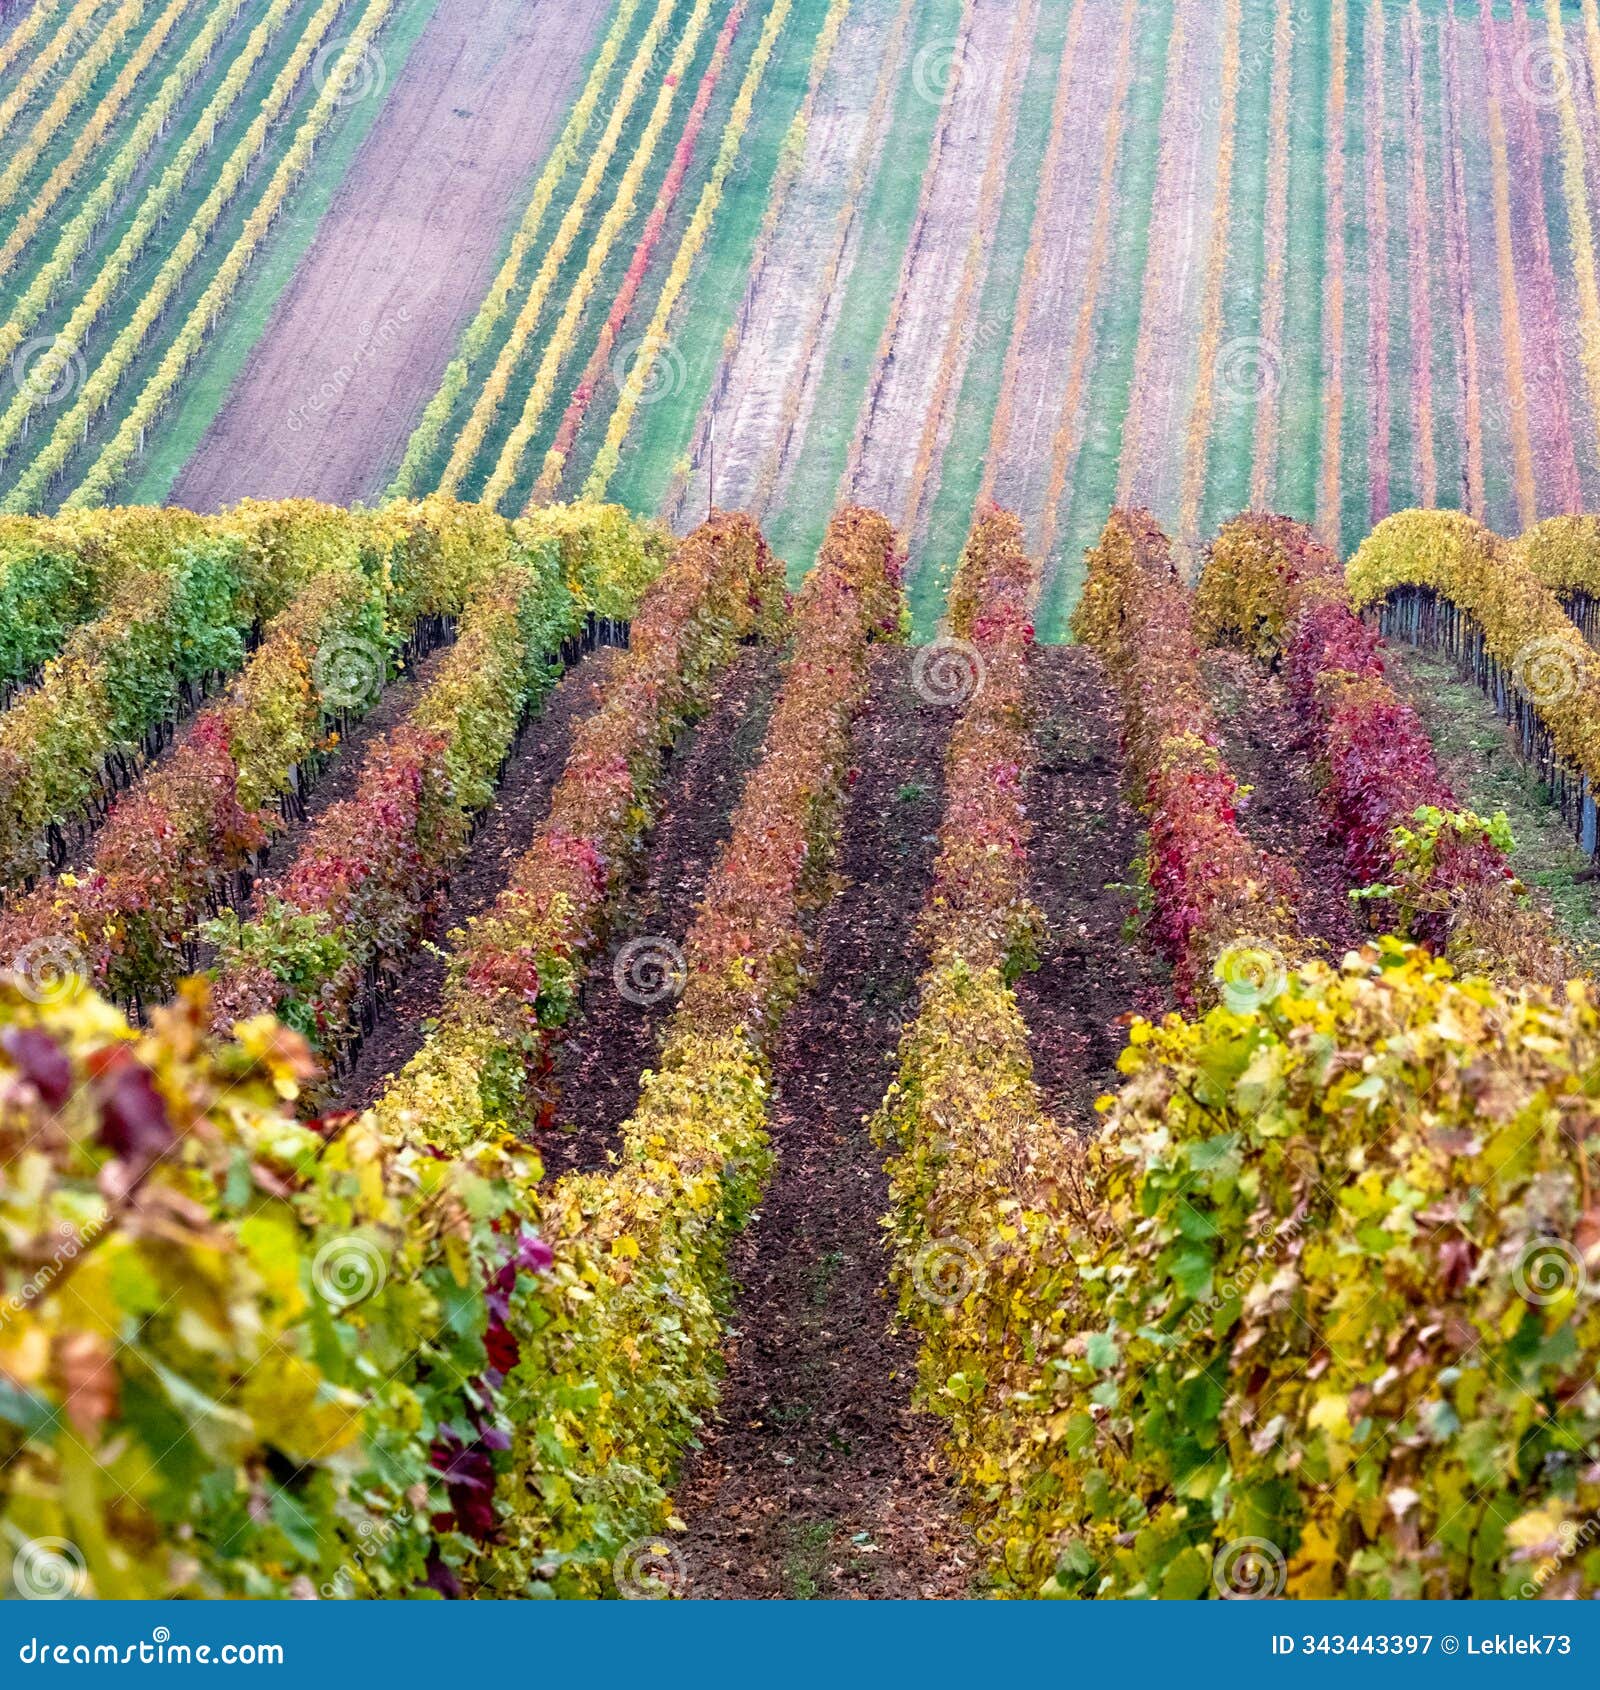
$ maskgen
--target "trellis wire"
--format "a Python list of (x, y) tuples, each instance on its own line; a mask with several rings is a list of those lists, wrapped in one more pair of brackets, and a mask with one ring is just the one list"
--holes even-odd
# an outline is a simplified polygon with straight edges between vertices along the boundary
[[(1600, 817), (1591, 783), (1582, 771), (1558, 756), (1552, 733), (1536, 708), (1518, 686), (1514, 674), (1490, 652), (1481, 626), (1457, 605), (1427, 587), (1405, 586), (1393, 589), (1375, 610), (1379, 629), (1385, 638), (1400, 638), (1413, 646), (1441, 652), (1449, 657), (1461, 677), (1473, 681), (1515, 731), (1519, 751), (1551, 793), (1580, 846), (1592, 858), (1600, 859)], [(1580, 609), (1591, 625), (1600, 631), (1597, 603), (1586, 596)], [(1576, 625), (1589, 637), (1584, 621), (1575, 616)]]

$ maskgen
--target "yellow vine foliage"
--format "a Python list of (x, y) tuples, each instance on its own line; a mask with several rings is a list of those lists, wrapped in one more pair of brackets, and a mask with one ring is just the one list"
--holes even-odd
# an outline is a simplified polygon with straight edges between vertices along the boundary
[[(0, 508), (23, 512), (38, 504), (139, 351), (151, 328), (204, 247), (206, 239), (270, 138), (273, 124), (289, 104), (304, 73), (341, 8), (339, 0), (326, 0), (306, 25), (251, 125), (225, 162), (218, 179), (142, 295), (132, 317), (91, 370), (73, 406), (59, 420), (49, 440), (12, 489)], [(132, 260), (156, 232), (162, 216), (188, 171), (182, 154), (169, 167), (57, 337), (52, 357), (66, 361), (80, 348), (89, 329), (111, 304)], [(0, 451), (8, 450), (37, 406), (31, 389), (23, 390), (0, 418)], [(15, 314), (0, 342), (13, 335), (20, 340), (22, 325), (44, 307), (36, 300)], [(199, 129), (189, 138), (190, 160), (199, 153), (206, 138)], [(228, 109), (247, 78), (242, 76), (226, 101)]]
[(616, 97), (609, 122), (591, 154), (589, 164), (531, 282), (505, 342), (485, 380), (472, 409), (456, 437), (438, 487), (441, 492), (454, 493), (468, 473), (509, 391), (511, 376), (539, 322), (547, 300), (608, 169), (628, 119), (644, 87), (674, 8), (675, 0), (659, 0)]
[[(1529, 569), (1518, 567), (1523, 555), (1464, 513), (1408, 511), (1385, 519), (1360, 546), (1346, 569), (1352, 601), (1358, 610), (1377, 603), (1392, 589), (1410, 586), (1430, 589), (1468, 615), (1482, 632), (1486, 648), (1550, 730), (1558, 758), (1600, 783), (1600, 676), (1593, 671), (1592, 652), (1548, 585)], [(1583, 529), (1559, 524), (1549, 535), (1570, 535)], [(1547, 557), (1556, 554), (1556, 540), (1548, 537), (1541, 549)]]
[[(102, 503), (143, 443), (144, 431), (159, 415), (227, 305), (257, 248), (270, 230), (300, 175), (308, 169), (316, 142), (341, 107), (346, 81), (394, 9), (397, 0), (371, 0), (343, 51), (240, 232), (148, 382), (67, 503), (80, 508)], [(107, 364), (114, 364), (121, 343), (96, 370), (87, 386), (105, 388)], [(126, 362), (131, 362), (135, 346), (128, 346)], [(29, 471), (30, 478), (40, 473), (37, 462)]]
[(428, 461), (439, 448), (447, 422), (466, 387), (471, 363), (482, 355), (506, 308), (523, 265), (534, 244), (559, 183), (576, 160), (607, 80), (642, 0), (621, 0), (589, 77), (539, 177), (501, 267), (463, 335), (458, 355), (450, 361), (438, 390), (426, 405), (385, 497), (411, 497)]
[[(63, 230), (49, 258), (14, 305), (9, 320), (0, 327), (0, 355), (8, 358), (64, 287), (71, 284), (76, 263), (89, 246), (105, 214), (159, 138), (179, 100), (203, 70), (218, 40), (235, 17), (242, 1), (215, 8), (207, 24), (141, 114), (138, 124), (103, 173), (91, 195)], [(145, 195), (132, 224), (101, 267), (96, 279), (107, 293), (114, 290), (180, 192), (195, 163), (211, 145), (218, 123), (227, 116), (264, 52), (293, 9), (293, 0), (275, 0), (230, 64), (228, 72), (173, 159)], [(27, 225), (24, 218), (0, 251), (0, 274), (11, 267), (21, 246), (17, 237)], [(10, 420), (0, 426), (0, 447), (15, 437)], [(70, 325), (62, 333), (68, 344), (74, 344)]]
[(723, 133), (717, 158), (666, 278), (657, 307), (623, 387), (594, 465), (584, 483), (582, 497), (587, 500), (603, 500), (656, 357), (665, 343), (667, 325), (690, 276), (695, 261), (706, 240), (753, 111), (754, 102), (778, 36), (792, 9), (793, 0), (774, 0)]
[(77, 0), (51, 40), (34, 55), (12, 89), (0, 103), (0, 135), (4, 134), (20, 111), (24, 109), (36, 91), (58, 68), (70, 54), (78, 40), (89, 32), (95, 15), (100, 10), (101, 0)]
[(528, 445), (554, 393), (560, 369), (576, 341), (581, 318), (616, 241), (631, 218), (643, 181), (672, 113), (683, 78), (690, 65), (710, 14), (709, 0), (699, 0), (680, 40), (649, 117), (604, 217), (590, 237), (584, 264), (570, 289), (563, 311), (550, 333), (518, 417), (492, 469), (481, 496), (485, 505), (498, 509), (519, 473)]
[[(96, 76), (145, 11), (144, 0), (128, 0), (102, 24), (89, 51), (78, 62), (32, 130), (26, 143), (19, 148), (0, 176), (0, 209), (8, 205), (31, 169), (87, 93)], [(115, 118), (135, 82), (159, 50), (176, 21), (193, 0), (170, 0), (167, 9), (158, 16), (113, 85), (97, 102), (65, 163), (81, 160)], [(35, 199), (51, 196), (56, 172)]]

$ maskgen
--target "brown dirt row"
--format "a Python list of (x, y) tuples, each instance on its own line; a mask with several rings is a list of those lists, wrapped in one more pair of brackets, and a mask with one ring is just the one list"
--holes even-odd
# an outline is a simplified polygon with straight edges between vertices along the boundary
[(1469, 221), (1465, 161), (1459, 117), (1462, 108), (1459, 40), (1453, 16), (1445, 15), (1438, 22), (1440, 146), (1443, 154), (1445, 263), (1448, 282), (1446, 305), (1453, 338), (1456, 376), (1455, 389), (1457, 428), (1462, 440), (1460, 507), (1481, 521), (1493, 521), (1486, 511), (1484, 472), (1483, 389), (1478, 306), (1471, 275)]
[(486, 290), (507, 229), (519, 218), (527, 184), (548, 151), (583, 70), (607, 0), (440, 0), (302, 261), (222, 409), (177, 480), (171, 498), (190, 508), (209, 511), (239, 498), (306, 495), (345, 505), (379, 493), (423, 407), (435, 390), (462, 326)]
[(1582, 387), (1562, 332), (1576, 320), (1561, 309), (1553, 266), (1545, 188), (1547, 161), (1538, 111), (1520, 83), (1528, 80), (1529, 53), (1547, 53), (1544, 19), (1540, 17), (1535, 35), (1530, 32), (1526, 6), (1513, 0), (1514, 18), (1493, 31), (1492, 75), (1499, 81), (1510, 154), (1513, 225), (1519, 292), (1523, 302), (1527, 382), (1535, 413), (1533, 421), (1541, 515), (1582, 510), (1569, 394)]
[(1125, 931), (1135, 902), (1128, 888), (1142, 843), (1143, 824), (1124, 792), (1120, 744), (1121, 712), (1098, 656), (1084, 646), (1043, 647), (1035, 656), (1033, 686), (1039, 761), (1030, 791), (1032, 896), (1047, 918), (1048, 931), (1037, 970), (1020, 978), (1016, 994), (1029, 1031), (1035, 1072), (1048, 1111), (1086, 1135), (1094, 1129), (1094, 1098), (1113, 1082), (1129, 1014), (1158, 1018), (1170, 1007), (1170, 992), (1149, 949)]
[(1251, 789), (1240, 806), (1239, 825), (1259, 848), (1286, 861), (1296, 872), (1301, 933), (1325, 946), (1333, 962), (1368, 936), (1348, 897), (1350, 886), (1340, 850), (1331, 836), (1315, 788), (1305, 737), (1282, 682), (1240, 652), (1209, 652), (1203, 662), (1219, 724), (1221, 750), (1239, 784)]
[(1368, 240), (1367, 376), (1370, 414), (1367, 472), (1369, 497), (1368, 526), (1377, 526), (1392, 510), (1390, 468), (1392, 404), (1389, 374), (1391, 291), (1390, 282), (1389, 183), (1385, 166), (1386, 125), (1388, 109), (1384, 47), (1386, 35), (1376, 16), (1369, 18), (1364, 44), (1363, 91), (1363, 132), (1365, 144), (1365, 210)]
[[(564, 767), (575, 726), (596, 708), (621, 653), (604, 647), (564, 675), (545, 700), (542, 710), (525, 725), (491, 806), (474, 837), (468, 858), (450, 881), (437, 929), (441, 936), (488, 908), (503, 888), (517, 860), (528, 847), (548, 810), (550, 794)], [(445, 958), (437, 948), (417, 949), (380, 1008), (376, 1028), (365, 1040), (327, 1105), (331, 1109), (360, 1109), (376, 1101), (391, 1074), (398, 1072), (422, 1044), (426, 1021), (439, 1012), (445, 976)]]
[(1488, 149), (1490, 82), (1476, 21), (1455, 7), (1450, 32), (1455, 99), (1467, 168), (1463, 185), (1467, 210), (1468, 285), (1475, 296), (1475, 314), (1478, 326), (1480, 414), (1484, 458), (1490, 477), (1496, 473), (1504, 491), (1497, 494), (1486, 484), (1484, 521), (1499, 533), (1516, 533), (1536, 519), (1536, 494), (1531, 466), (1525, 472), (1523, 447), (1528, 435), (1524, 369), (1525, 349), (1518, 338), (1517, 387), (1513, 387), (1506, 298), (1501, 285), (1492, 172), (1474, 173), (1466, 136), (1476, 126), (1479, 149)]
[(638, 1101), (640, 1076), (655, 1060), (661, 1034), (673, 1006), (670, 996), (648, 1006), (624, 998), (614, 978), (615, 958), (623, 946), (635, 940), (663, 939), (680, 946), (691, 923), (747, 774), (754, 765), (777, 688), (778, 656), (769, 648), (750, 648), (738, 654), (723, 679), (709, 713), (685, 735), (663, 789), (662, 809), (649, 841), (646, 860), (604, 954), (595, 959), (582, 984), (583, 1017), (558, 1057), (560, 1131), (543, 1146), (550, 1178), (568, 1169), (602, 1165), (620, 1127)]
[(881, 1217), (888, 1206), (883, 1157), (863, 1122), (882, 1100), (922, 963), (914, 931), (931, 872), (941, 805), (942, 757), (951, 714), (920, 701), (909, 683), (909, 653), (883, 648), (874, 653), (870, 699), (854, 735), (856, 769), (837, 866), (844, 885), (819, 922), (812, 986), (789, 1016), (776, 1055), (771, 1130), (777, 1162), (767, 1195), (735, 1253), (734, 1272), (740, 1284), (720, 1409), (674, 1498), (690, 1530), (680, 1541), (688, 1596), (701, 1598), (958, 1597), (968, 1594), (978, 1566), (939, 1445), (939, 1422), (911, 1406), (918, 1343), (911, 1331), (894, 1329)]
[[(1591, 184), (1600, 180), (1600, 106), (1594, 96), (1594, 79), (1583, 25), (1575, 19), (1566, 32), (1565, 49), (1574, 86), (1571, 104), (1579, 128), (1586, 165), (1585, 177)], [(1575, 392), (1575, 426), (1583, 511), (1600, 509), (1600, 457), (1593, 448), (1600, 424), (1584, 383), (1580, 382)], [(1561, 281), (1571, 289), (1571, 321), (1582, 322), (1577, 312), (1575, 280), (1568, 275), (1569, 266), (1564, 266)], [(1560, 111), (1545, 114), (1553, 132), (1551, 141), (1552, 149), (1560, 149)], [(1591, 199), (1591, 230), (1596, 206)]]

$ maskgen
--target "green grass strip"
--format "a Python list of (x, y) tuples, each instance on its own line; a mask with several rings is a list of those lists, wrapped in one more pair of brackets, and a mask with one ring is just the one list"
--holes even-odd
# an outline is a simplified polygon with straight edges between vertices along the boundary
[[(1345, 338), (1341, 351), (1344, 397), (1341, 434), (1340, 547), (1348, 553), (1370, 529), (1369, 443), (1375, 429), (1375, 393), (1370, 370), (1370, 307), (1373, 263), (1387, 264), (1387, 252), (1373, 250), (1373, 232), (1368, 219), (1368, 151), (1375, 141), (1366, 131), (1367, 57), (1371, 29), (1370, 0), (1347, 0), (1347, 26), (1345, 135), (1337, 141), (1343, 146), (1345, 162)], [(1392, 307), (1386, 324), (1391, 338), (1397, 328)], [(1398, 396), (1391, 386), (1391, 414)]]
[(1448, 508), (1464, 507), (1465, 446), (1462, 432), (1465, 422), (1461, 401), (1461, 374), (1457, 364), (1453, 305), (1448, 282), (1446, 211), (1447, 176), (1444, 138), (1439, 121), (1442, 81), (1436, 8), (1423, 7), (1421, 28), (1422, 128), (1426, 152), (1427, 210), (1434, 223), (1430, 232), (1433, 384), (1435, 461), (1439, 505)]
[(1459, 678), (1447, 657), (1397, 643), (1390, 651), (1391, 677), (1416, 707), (1431, 738), (1441, 768), (1465, 808), (1484, 816), (1505, 812), (1517, 845), (1510, 858), (1513, 870), (1548, 907), (1561, 934), (1575, 947), (1590, 973), (1600, 964), (1600, 907), (1592, 885), (1575, 877), (1592, 873), (1593, 861), (1575, 840), (1550, 791), (1520, 755), (1506, 726), (1479, 688)]
[(1241, 27), (1241, 60), (1228, 253), (1224, 291), (1222, 353), (1219, 362), (1205, 492), (1201, 506), (1201, 534), (1208, 538), (1249, 504), (1257, 404), (1250, 397), (1255, 382), (1254, 363), (1245, 358), (1245, 344), (1261, 334), (1265, 274), (1265, 233), (1276, 0), (1244, 0)]
[(1058, 642), (1068, 639), (1067, 624), (1083, 588), (1085, 551), (1095, 543), (1114, 504), (1143, 309), (1142, 278), (1146, 271), (1158, 168), (1174, 8), (1171, 0), (1141, 8), (1136, 46), (1138, 57), (1129, 103), (1117, 180), (1119, 203), (1110, 270), (1095, 329), (1096, 352), (1086, 389), (1084, 431), (1068, 499), (1068, 513), (1046, 572), (1055, 587), (1037, 616), (1040, 640)]
[[(782, 496), (768, 515), (768, 538), (777, 554), (788, 561), (791, 581), (803, 577), (815, 561), (845, 467), (857, 419), (873, 372), (878, 347), (893, 304), (939, 116), (939, 106), (918, 90), (908, 68), (897, 91), (839, 313), (826, 349), (809, 421)], [(922, 0), (904, 48), (909, 68), (925, 47), (955, 39), (961, 14), (960, 0)]]
[(972, 342), (949, 437), (939, 469), (938, 490), (908, 590), (914, 639), (934, 639), (952, 577), (972, 525), (984, 470), (984, 458), (1004, 375), (1009, 341), (1031, 238), (1052, 122), (1057, 75), (1070, 19), (1070, 7), (1046, 7), (1040, 15), (1018, 110), (1004, 193)]
[(1326, 248), (1325, 136), (1330, 68), (1329, 20), (1322, 5), (1298, 8), (1291, 77), (1289, 201), (1281, 431), (1274, 505), (1278, 511), (1308, 522), (1316, 521), (1322, 454), (1323, 283)]
[[(665, 402), (641, 404), (606, 496), (642, 515), (656, 515), (688, 450), (746, 285), (771, 186), (779, 166), (782, 147), (806, 93), (813, 51), (831, 0), (798, 0), (772, 54), (740, 152), (686, 292), (689, 309), (670, 326), (671, 369)], [(602, 413), (580, 436), (564, 475), (564, 488), (577, 490), (591, 471), (609, 416)], [(664, 241), (656, 267), (664, 280), (676, 249)], [(720, 132), (708, 123), (701, 146), (714, 150)], [(654, 279), (640, 300), (659, 298), (660, 285)], [(685, 191), (684, 204), (691, 207), (699, 198)], [(641, 329), (647, 320), (641, 308), (638, 321)]]

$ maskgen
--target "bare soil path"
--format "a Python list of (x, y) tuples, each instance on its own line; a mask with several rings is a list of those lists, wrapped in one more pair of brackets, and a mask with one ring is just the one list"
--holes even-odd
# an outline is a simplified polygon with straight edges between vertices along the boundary
[(702, 416), (696, 438), (694, 467), (674, 502), (670, 516), (680, 529), (692, 525), (685, 513), (703, 512), (710, 500), (711, 440), (715, 440), (716, 499), (762, 518), (789, 465), (791, 448), (803, 438), (824, 361), (820, 353), (831, 335), (860, 243), (865, 196), (886, 137), (889, 96), (903, 70), (907, 14), (903, 0), (875, 0), (848, 16), (806, 134), (805, 156), (760, 268), (752, 273), (737, 325), (739, 333)]
[(582, 73), (607, 0), (440, 0), (297, 273), (279, 300), (232, 394), (173, 487), (172, 502), (207, 511), (242, 497), (310, 496), (342, 504), (375, 496), (398, 460), (422, 406), (435, 389), (462, 325), (487, 289), (506, 229), (519, 217), (524, 187), (546, 153)]
[(1027, 805), (1036, 830), (1030, 848), (1031, 894), (1049, 923), (1039, 968), (1017, 981), (1017, 998), (1029, 1031), (1036, 1078), (1052, 1115), (1086, 1135), (1095, 1129), (1094, 1098), (1114, 1082), (1129, 1013), (1157, 1019), (1171, 1007), (1169, 990), (1152, 952), (1125, 931), (1135, 900), (1128, 888), (1143, 839), (1143, 822), (1125, 795), (1120, 740), (1122, 714), (1097, 654), (1083, 646), (1041, 647), (1034, 657), (1033, 697), (1039, 758)]
[(791, 1014), (777, 1050), (771, 1130), (777, 1162), (766, 1198), (735, 1253), (734, 1274), (740, 1284), (720, 1412), (674, 1498), (690, 1530), (681, 1542), (689, 1596), (705, 1598), (959, 1597), (970, 1593), (977, 1566), (939, 1444), (940, 1422), (911, 1406), (918, 1344), (910, 1331), (894, 1331), (881, 1217), (888, 1206), (882, 1155), (863, 1122), (882, 1100), (922, 964), (914, 931), (931, 870), (941, 802), (943, 748), (951, 722), (948, 712), (921, 702), (909, 683), (909, 653), (883, 648), (874, 654), (870, 700), (856, 728), (856, 770), (837, 866), (845, 884), (819, 923), (815, 980)]
[(1178, 14), (1182, 43), (1181, 58), (1174, 60), (1165, 101), (1155, 205), (1144, 285), (1145, 303), (1123, 444), (1118, 500), (1150, 508), (1162, 520), (1177, 529), (1186, 432), (1196, 382), (1195, 349), (1200, 339), (1210, 227), (1229, 184), (1218, 181), (1220, 126), (1215, 101), (1223, 70), (1223, 7), (1183, 3)]
[[(539, 713), (527, 722), (510, 758), (493, 804), (483, 818), (466, 861), (450, 881), (438, 926), (441, 935), (487, 909), (505, 886), (514, 865), (529, 846), (549, 808), (549, 796), (565, 765), (574, 727), (597, 707), (621, 653), (603, 647), (565, 674), (545, 700)], [(389, 1076), (403, 1068), (422, 1043), (425, 1022), (440, 1011), (446, 962), (440, 949), (420, 948), (411, 954), (403, 974), (383, 1001), (375, 1031), (365, 1039), (328, 1107), (360, 1109), (373, 1103), (384, 1089)]]
[(1111, 125), (1123, 18), (1122, 9), (1096, 5), (1086, 11), (1069, 75), (1055, 167), (1040, 186), (1040, 208), (1029, 264), (1034, 279), (1027, 309), (1018, 325), (1008, 429), (993, 467), (995, 500), (1022, 516), (1031, 538), (1039, 532), (1056, 435), (1074, 366), (1086, 293), (1091, 313), (1103, 262), (1103, 229), (1098, 264), (1095, 237), (1110, 212), (1100, 210), (1102, 159)]
[(778, 683), (778, 653), (754, 646), (735, 655), (707, 715), (685, 735), (663, 784), (661, 812), (650, 837), (644, 866), (604, 954), (596, 958), (582, 985), (583, 1017), (558, 1056), (560, 1131), (541, 1146), (550, 1179), (567, 1169), (602, 1166), (620, 1127), (638, 1102), (640, 1074), (654, 1063), (661, 1035), (674, 1004), (670, 996), (647, 1006), (628, 1000), (616, 987), (614, 958), (630, 942), (664, 941), (680, 947), (693, 918), (746, 777), (758, 755)]
[(1222, 751), (1239, 784), (1251, 789), (1240, 808), (1239, 825), (1259, 848), (1287, 860), (1298, 876), (1298, 907), (1302, 933), (1326, 946), (1331, 961), (1363, 943), (1367, 934), (1351, 903), (1342, 853), (1332, 838), (1315, 789), (1301, 727), (1281, 681), (1241, 653), (1216, 650), (1203, 659), (1218, 720)]

